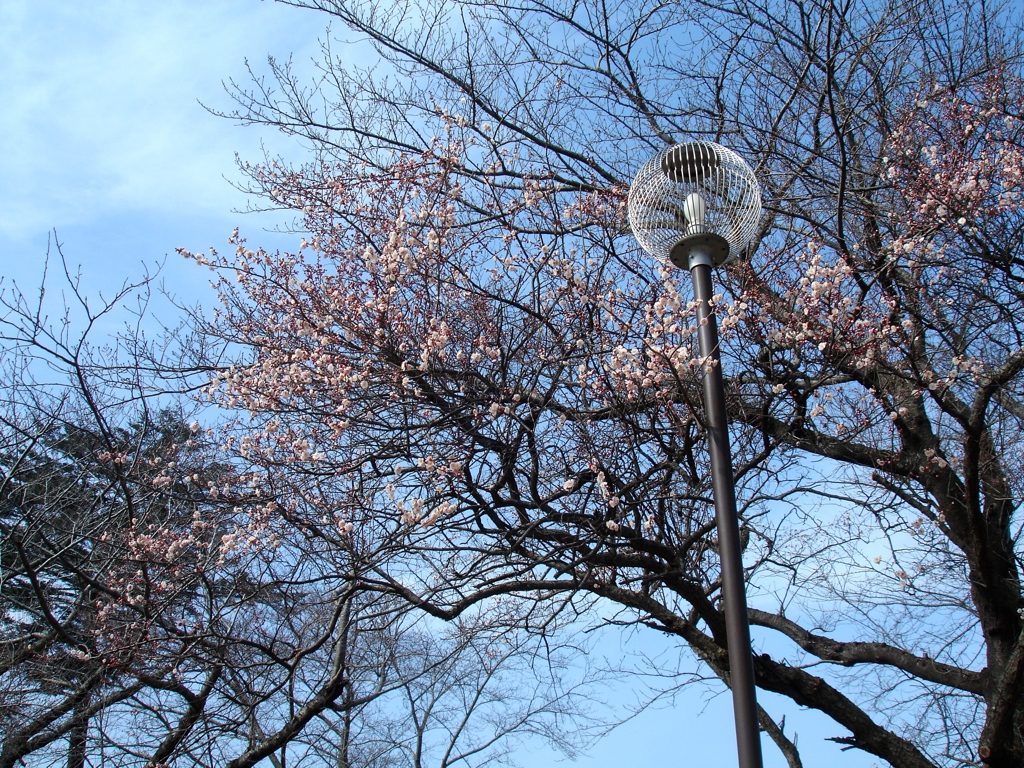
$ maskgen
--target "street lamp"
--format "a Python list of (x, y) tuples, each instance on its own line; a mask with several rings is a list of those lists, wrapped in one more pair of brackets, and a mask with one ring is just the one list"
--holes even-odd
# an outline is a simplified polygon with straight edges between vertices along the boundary
[(761, 768), (762, 762), (748, 618), (744, 588), (742, 560), (716, 316), (712, 303), (711, 270), (742, 252), (755, 236), (761, 212), (760, 188), (749, 165), (734, 152), (713, 142), (695, 141), (676, 145), (659, 152), (641, 168), (629, 190), (628, 212), (631, 229), (642, 247), (656, 259), (690, 271), (697, 308), (699, 349), (704, 362), (703, 391), (722, 575), (730, 673), (740, 768)]

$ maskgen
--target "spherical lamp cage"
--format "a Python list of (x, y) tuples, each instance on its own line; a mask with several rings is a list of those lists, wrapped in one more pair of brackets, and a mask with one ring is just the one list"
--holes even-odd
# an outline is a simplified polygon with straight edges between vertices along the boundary
[(713, 266), (717, 266), (737, 256), (754, 239), (762, 210), (759, 185), (749, 165), (736, 153), (716, 143), (705, 141), (691, 141), (661, 150), (641, 168), (630, 187), (628, 198), (628, 218), (633, 232), (643, 249), (660, 261), (689, 269), (690, 255), (697, 250), (710, 256)]

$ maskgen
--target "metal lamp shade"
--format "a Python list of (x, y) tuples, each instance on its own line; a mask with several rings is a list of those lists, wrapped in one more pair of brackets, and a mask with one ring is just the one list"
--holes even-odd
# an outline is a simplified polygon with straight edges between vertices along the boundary
[(659, 152), (640, 169), (630, 188), (628, 199), (628, 217), (633, 232), (643, 249), (660, 261), (685, 268), (685, 245), (701, 245), (711, 253), (715, 267), (738, 255), (755, 236), (762, 209), (759, 185), (749, 165), (736, 153), (714, 142), (694, 141), (676, 145)]

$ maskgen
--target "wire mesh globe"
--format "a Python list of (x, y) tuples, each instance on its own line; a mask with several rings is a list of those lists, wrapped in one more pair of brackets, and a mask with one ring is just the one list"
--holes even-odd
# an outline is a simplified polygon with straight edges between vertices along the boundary
[(693, 141), (676, 145), (658, 152), (639, 170), (630, 188), (628, 198), (628, 219), (633, 232), (643, 249), (660, 261), (688, 269), (688, 255), (697, 247), (710, 254), (715, 267), (736, 256), (755, 238), (762, 209), (759, 185), (749, 165), (736, 153), (716, 143), (704, 141)]

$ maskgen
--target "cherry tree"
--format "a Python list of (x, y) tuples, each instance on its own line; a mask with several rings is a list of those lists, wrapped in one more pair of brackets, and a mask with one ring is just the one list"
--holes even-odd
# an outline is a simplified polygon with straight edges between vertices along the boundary
[[(612, 12), (599, 5), (442, 3), (417, 15), (367, 2), (295, 2), (327, 11), (378, 48), (392, 79), (348, 67), (325, 46), (324, 78), (307, 89), (291, 67), (271, 61), (271, 78), (232, 87), (241, 120), (276, 126), (311, 141), (316, 157), (298, 167), (276, 160), (242, 168), (267, 205), (294, 211), (304, 239), (296, 254), (267, 253), (235, 233), (232, 254), (184, 254), (216, 272), (223, 304), (198, 327), (235, 351), (206, 394), (241, 415), (226, 430), (252, 487), (276, 489), (277, 506), (252, 512), (248, 530), (293, 529), (351, 557), (364, 589), (394, 595), (443, 620), (496, 604), (527, 625), (595, 598), (620, 607), (630, 619), (685, 640), (696, 664), (729, 682), (702, 418), (693, 311), (684, 276), (647, 263), (627, 232), (623, 210), (629, 178), (652, 149), (696, 133), (729, 142), (756, 163), (768, 201), (759, 244), (724, 275), (719, 309), (755, 643), (756, 684), (833, 718), (839, 742), (900, 766), (1019, 765), (1023, 756), (1019, 504), (1021, 164), (1020, 51), (1002, 9), (742, 2), (698, 5), (695, 16), (676, 6), (638, 3)], [(801, 765), (796, 743), (764, 709), (760, 723), (791, 765)]]
[[(566, 751), (574, 747), (580, 730), (570, 726), (595, 690), (595, 675), (564, 670), (562, 640), (551, 624), (536, 628), (508, 623), (501, 612), (472, 616), (439, 628), (389, 594), (363, 588), (349, 552), (352, 529), (332, 523), (316, 538), (276, 520), (279, 501), (272, 486), (255, 487), (186, 397), (167, 386), (186, 381), (203, 347), (177, 331), (152, 343), (141, 332), (152, 278), (129, 284), (107, 301), (90, 300), (59, 254), (70, 304), (54, 308), (52, 281), (32, 297), (7, 284), (0, 293), (3, 395), (0, 416), (0, 766), (64, 764), (250, 766), (262, 761), (284, 766), (290, 758), (317, 765), (373, 766), (417, 738), (423, 760), (446, 754), (448, 763), (480, 765), (497, 759), (523, 731), (543, 734)], [(127, 307), (132, 325), (116, 332)], [(92, 338), (114, 328), (101, 347)], [(522, 659), (546, 659), (548, 664), (527, 665)]]
[(211, 482), (221, 474), (181, 412), (147, 407), (127, 389), (109, 386), (124, 371), (87, 343), (90, 330), (107, 322), (115, 308), (133, 297), (145, 301), (148, 279), (126, 285), (108, 302), (89, 302), (65, 267), (67, 293), (73, 302), (54, 315), (42, 289), (34, 300), (9, 284), (3, 286), (0, 331), (4, 349), (2, 414), (0, 422), (0, 626), (2, 641), (0, 728), (4, 734), (0, 764), (13, 765), (31, 756), (66, 749), (68, 766), (77, 767), (86, 763), (90, 730), (108, 713), (150, 690), (186, 697), (193, 707), (205, 699), (176, 678), (202, 616), (198, 575), (217, 557), (216, 526), (204, 512), (210, 511), (195, 490), (200, 479)]

